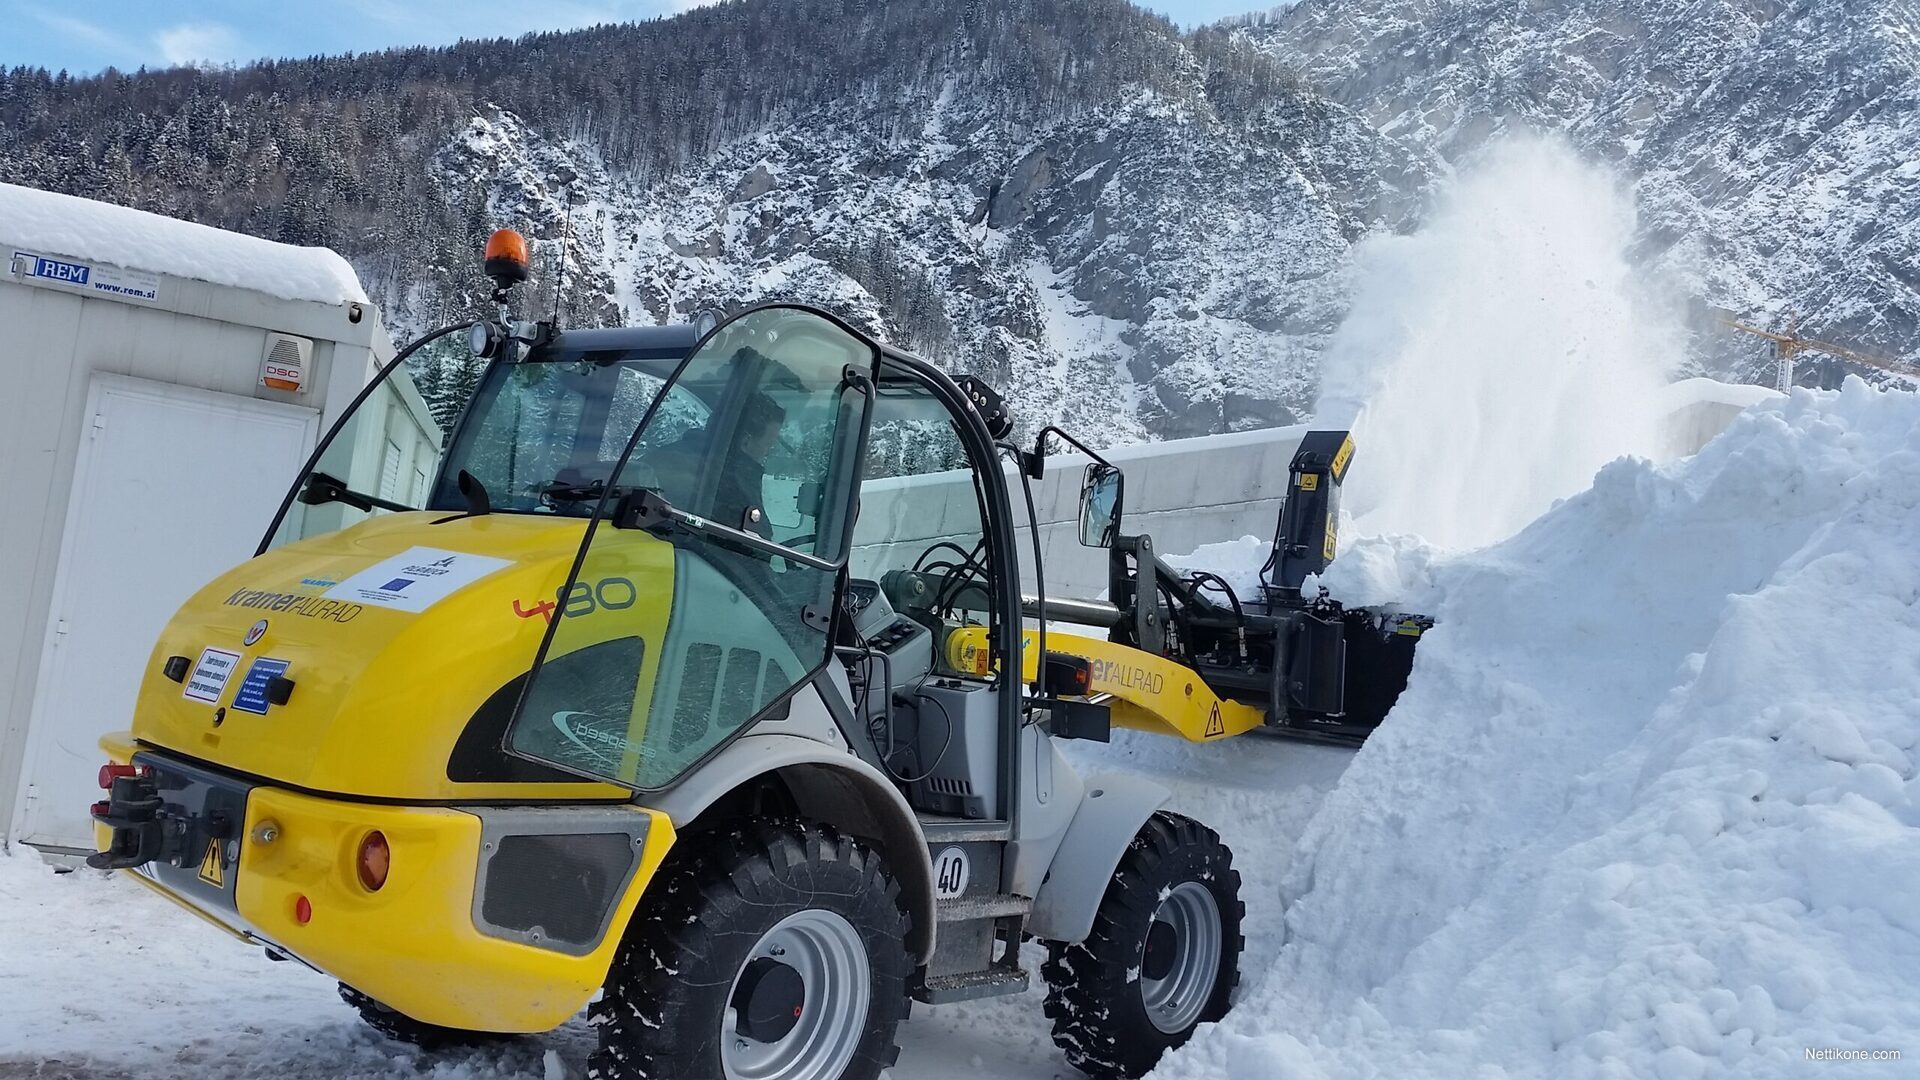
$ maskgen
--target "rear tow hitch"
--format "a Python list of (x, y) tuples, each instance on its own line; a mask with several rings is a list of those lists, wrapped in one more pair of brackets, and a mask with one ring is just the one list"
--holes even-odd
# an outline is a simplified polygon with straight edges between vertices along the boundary
[(156, 860), (174, 862), (184, 849), (190, 824), (165, 813), (153, 769), (147, 766), (110, 766), (102, 770), (101, 777), (109, 788), (109, 798), (92, 804), (91, 817), (111, 830), (107, 848), (87, 857), (86, 864), (97, 869), (132, 869)]

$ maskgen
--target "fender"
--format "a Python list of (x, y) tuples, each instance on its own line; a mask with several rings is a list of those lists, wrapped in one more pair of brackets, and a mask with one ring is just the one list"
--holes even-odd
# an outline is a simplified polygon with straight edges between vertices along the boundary
[(770, 724), (735, 740), (684, 782), (648, 801), (650, 806), (667, 814), (676, 828), (684, 828), (723, 796), (760, 776), (777, 772), (806, 816), (880, 842), (914, 924), (906, 945), (921, 964), (932, 957), (936, 920), (935, 894), (930, 854), (913, 811), (898, 791), (879, 771), (836, 743), (828, 744), (813, 738), (764, 731)]
[(1034, 901), (1026, 930), (1037, 938), (1068, 943), (1082, 942), (1092, 930), (1094, 918), (1120, 859), (1149, 817), (1171, 798), (1168, 789), (1141, 777), (1106, 774), (1087, 778), (1081, 801)]

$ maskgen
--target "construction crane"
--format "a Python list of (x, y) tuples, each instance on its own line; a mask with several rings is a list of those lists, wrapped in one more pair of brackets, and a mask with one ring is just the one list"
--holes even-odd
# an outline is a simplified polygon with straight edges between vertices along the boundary
[(1795, 359), (1800, 352), (1810, 351), (1822, 353), (1865, 366), (1920, 380), (1920, 369), (1910, 364), (1866, 353), (1799, 333), (1797, 320), (1781, 332), (1769, 331), (1724, 318), (1720, 322), (1734, 329), (1772, 342), (1778, 364), (1778, 389), (1785, 393), (1793, 387)]

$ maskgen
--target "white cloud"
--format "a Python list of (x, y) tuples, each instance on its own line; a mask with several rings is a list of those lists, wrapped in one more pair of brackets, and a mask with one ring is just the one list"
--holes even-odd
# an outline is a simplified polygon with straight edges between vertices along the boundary
[(37, 7), (21, 7), (21, 11), (50, 29), (74, 41), (79, 42), (118, 58), (122, 62), (138, 57), (143, 51), (130, 39), (93, 22)]
[(535, 6), (520, 0), (414, 0), (403, 6), (380, 0), (348, 0), (349, 5), (364, 19), (388, 28), (381, 44), (438, 44), (448, 42), (448, 27), (457, 28), (458, 35), (469, 38), (514, 37), (531, 32), (568, 29), (673, 15), (718, 1), (714, 0), (546, 0)]
[(231, 28), (217, 23), (183, 24), (160, 30), (154, 36), (154, 42), (166, 62), (173, 65), (196, 65), (204, 63), (230, 62), (239, 58), (241, 53), (241, 41)]

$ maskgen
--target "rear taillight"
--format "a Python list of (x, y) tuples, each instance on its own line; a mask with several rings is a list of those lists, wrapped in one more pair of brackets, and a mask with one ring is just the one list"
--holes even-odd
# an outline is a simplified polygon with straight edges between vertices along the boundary
[(359, 847), (357, 862), (358, 877), (362, 885), (370, 891), (378, 891), (386, 883), (391, 863), (391, 852), (387, 841), (382, 832), (372, 831), (363, 838)]
[(116, 778), (130, 778), (147, 779), (151, 774), (151, 767), (143, 765), (110, 763), (101, 767), (98, 774), (98, 786), (102, 789), (109, 789)]

